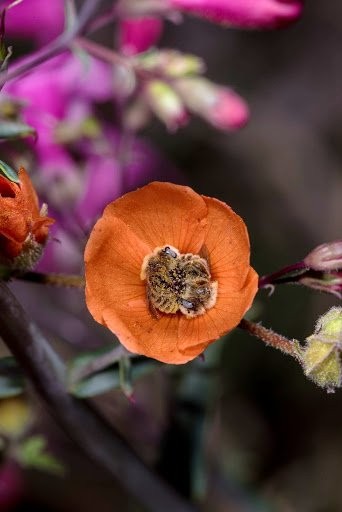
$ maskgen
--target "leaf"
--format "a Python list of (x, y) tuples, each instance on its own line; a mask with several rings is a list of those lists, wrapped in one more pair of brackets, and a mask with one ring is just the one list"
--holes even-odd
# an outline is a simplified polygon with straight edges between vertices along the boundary
[(70, 391), (73, 395), (79, 398), (83, 398), (92, 397), (108, 391), (114, 389), (119, 388), (120, 384), (119, 372), (117, 368), (113, 370), (109, 370), (94, 374), (88, 377), (74, 385)]
[[(70, 390), (70, 393), (79, 398), (83, 398), (92, 397), (114, 389), (119, 389), (121, 386), (120, 371), (117, 364), (116, 367), (99, 372), (91, 375), (73, 385)], [(158, 362), (147, 360), (143, 360), (145, 361), (132, 363), (131, 372), (131, 383), (136, 382), (141, 377), (151, 372), (159, 366)]]
[(19, 367), (17, 363), (13, 357), (6, 357), (1, 359), (0, 360), (0, 398), (7, 398), (19, 395), (24, 392), (25, 382), (23, 376)]
[(0, 174), (8, 179), (12, 182), (17, 183), (19, 184), (20, 182), (17, 172), (13, 170), (10, 166), (1, 160), (0, 161)]
[(121, 345), (115, 345), (111, 344), (111, 345), (99, 348), (91, 351), (83, 352), (68, 363), (68, 381), (71, 386), (76, 382), (94, 373), (105, 369), (119, 361), (119, 360), (126, 351)]
[(25, 138), (29, 136), (36, 136), (36, 130), (31, 126), (26, 124), (13, 121), (0, 121), (0, 140), (18, 139)]
[(33, 468), (62, 476), (65, 472), (65, 469), (62, 463), (55, 458), (55, 456), (49, 453), (46, 448), (47, 447), (47, 443), (43, 436), (35, 435), (24, 440), (20, 445), (16, 454), (19, 461), (23, 466)]

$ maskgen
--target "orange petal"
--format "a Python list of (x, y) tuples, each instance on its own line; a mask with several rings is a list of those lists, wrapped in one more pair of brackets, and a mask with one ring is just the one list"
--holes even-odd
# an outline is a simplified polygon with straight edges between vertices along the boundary
[(252, 303), (258, 288), (258, 276), (249, 263), (250, 251), (249, 239), (246, 227), (241, 218), (226, 204), (216, 199), (203, 197), (208, 207), (207, 232), (205, 239), (205, 245), (209, 257), (212, 279), (218, 282), (218, 291), (216, 305), (204, 314), (188, 322), (186, 318), (181, 318), (180, 329), (180, 341), (179, 348), (186, 353), (193, 346), (199, 343), (216, 339), (236, 327)]
[(165, 362), (178, 364), (186, 362), (202, 352), (203, 348), (194, 355), (183, 355), (178, 348), (178, 336), (180, 317), (176, 315), (163, 315), (159, 320), (153, 317), (148, 307), (145, 284), (140, 278), (140, 271), (144, 256), (150, 251), (149, 247), (145, 244), (119, 219), (105, 214), (96, 224), (88, 241), (85, 252), (86, 298), (88, 308), (95, 320), (107, 326), (113, 333), (117, 335), (121, 343), (132, 352), (146, 355)]
[(103, 214), (119, 218), (142, 240), (147, 243), (151, 250), (157, 247), (169, 244), (177, 248), (180, 252), (185, 253), (189, 252), (198, 253), (203, 243), (206, 224), (207, 207), (204, 200), (190, 188), (169, 183), (154, 182), (142, 188), (127, 194), (109, 205)]

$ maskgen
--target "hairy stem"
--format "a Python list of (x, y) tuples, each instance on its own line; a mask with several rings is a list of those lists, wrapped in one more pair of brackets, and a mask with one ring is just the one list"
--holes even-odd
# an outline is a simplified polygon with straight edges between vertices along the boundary
[(294, 342), (279, 334), (275, 332), (270, 329), (264, 327), (260, 324), (249, 321), (245, 319), (242, 319), (239, 325), (239, 327), (247, 331), (252, 335), (260, 339), (267, 345), (277, 349), (281, 351), (286, 354), (290, 355), (298, 359), (298, 353)]
[(194, 508), (179, 497), (142, 463), (116, 431), (112, 428), (106, 422), (88, 402), (75, 399), (67, 393), (64, 384), (64, 378), (65, 372), (64, 365), (53, 351), (45, 338), (39, 330), (30, 320), (18, 302), (5, 283), (0, 283), (0, 336), (13, 354), (56, 420), (65, 431), (90, 459), (109, 472), (121, 485), (130, 494), (150, 512), (194, 512)]

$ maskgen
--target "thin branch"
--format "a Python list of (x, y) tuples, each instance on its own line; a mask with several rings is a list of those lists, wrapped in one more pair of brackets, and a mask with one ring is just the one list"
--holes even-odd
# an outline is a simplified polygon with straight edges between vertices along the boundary
[(64, 365), (52, 350), (49, 344), (37, 327), (32, 323), (18, 302), (5, 283), (0, 283), (0, 336), (13, 354), (58, 423), (82, 450), (95, 462), (110, 473), (121, 485), (128, 492), (150, 512), (195, 512), (194, 508), (179, 497), (142, 463), (120, 436), (91, 406), (88, 402), (75, 399), (67, 393), (64, 385), (65, 371)]
[(85, 280), (82, 276), (76, 275), (50, 274), (30, 271), (23, 274), (14, 275), (13, 277), (16, 279), (30, 282), (34, 283), (41, 284), (51, 285), (59, 287), (84, 288), (85, 284)]
[(259, 289), (267, 287), (283, 282), (291, 282), (291, 280), (297, 280), (296, 278), (307, 270), (309, 269), (304, 262), (300, 260), (300, 262), (295, 263), (285, 267), (273, 273), (260, 277), (259, 282)]
[(73, 27), (67, 30), (49, 44), (28, 57), (23, 61), (12, 69), (7, 72), (0, 72), (0, 87), (4, 85), (5, 82), (23, 75), (30, 70), (62, 52), (67, 49), (69, 45), (75, 37), (84, 33), (88, 27), (103, 0), (86, 0), (83, 5)]
[(290, 340), (283, 336), (275, 332), (270, 329), (266, 328), (260, 324), (249, 321), (245, 319), (242, 319), (238, 327), (248, 331), (252, 335), (259, 338), (267, 345), (277, 349), (284, 353), (292, 356), (299, 360), (299, 355), (296, 346), (295, 342)]
[(72, 372), (72, 383), (80, 381), (86, 377), (102, 370), (103, 369), (120, 361), (120, 359), (124, 357), (128, 357), (133, 358), (138, 356), (138, 354), (134, 354), (129, 352), (121, 345), (117, 346), (114, 346), (113, 349), (93, 359), (87, 364), (77, 369)]
[(109, 63), (118, 65), (128, 67), (126, 59), (111, 49), (97, 43), (87, 38), (83, 37), (76, 37), (73, 41), (73, 43), (80, 47), (95, 57)]

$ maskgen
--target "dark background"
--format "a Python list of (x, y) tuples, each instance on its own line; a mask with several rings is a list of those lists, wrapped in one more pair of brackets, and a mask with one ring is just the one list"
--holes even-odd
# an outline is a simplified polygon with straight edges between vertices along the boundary
[[(342, 4), (337, 0), (326, 2), (312, 0), (306, 4), (303, 19), (285, 30), (269, 32), (252, 32), (224, 29), (199, 20), (188, 19), (180, 26), (168, 24), (162, 44), (202, 56), (207, 64), (209, 77), (219, 83), (230, 85), (250, 102), (251, 120), (248, 126), (235, 134), (223, 134), (197, 120), (171, 136), (156, 121), (144, 134), (182, 170), (187, 182), (198, 192), (225, 200), (244, 218), (249, 230), (252, 246), (252, 264), (261, 275), (297, 261), (318, 244), (341, 237), (342, 147)], [(294, 361), (242, 332), (236, 331), (208, 351), (206, 363), (195, 362), (175, 371), (163, 368), (139, 382), (136, 389), (138, 406), (131, 405), (119, 392), (108, 393), (95, 401), (147, 462), (152, 465), (185, 496), (197, 498), (207, 512), (340, 512), (342, 508), (342, 390), (330, 395), (306, 379), (301, 369)], [(83, 458), (39, 407), (40, 427), (49, 433), (50, 441), (69, 468), (69, 477), (63, 480), (27, 471), (27, 500), (18, 510), (28, 510), (28, 502), (34, 503), (34, 510), (69, 511), (135, 511), (140, 509), (99, 471)], [(318, 317), (339, 299), (294, 286), (278, 287), (272, 297), (260, 291), (252, 317), (288, 337), (302, 340), (312, 332)]]

